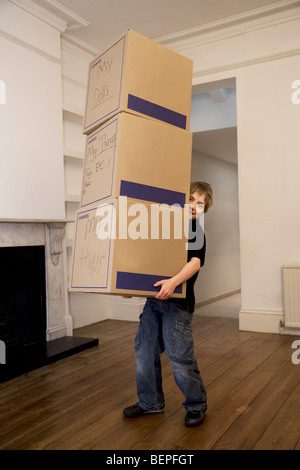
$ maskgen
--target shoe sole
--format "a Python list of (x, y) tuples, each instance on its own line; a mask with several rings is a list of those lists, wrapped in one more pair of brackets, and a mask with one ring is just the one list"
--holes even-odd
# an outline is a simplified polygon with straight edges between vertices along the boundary
[(123, 411), (123, 415), (127, 418), (136, 418), (146, 415), (152, 414), (156, 414), (160, 413), (164, 411), (164, 409), (160, 409), (162, 410), (157, 410), (151, 411), (143, 410), (145, 411), (139, 414), (130, 416), (126, 415)]
[(164, 409), (160, 409), (162, 410), (148, 411), (147, 411), (145, 410), (146, 411), (142, 414), (156, 414), (160, 413), (164, 411)]

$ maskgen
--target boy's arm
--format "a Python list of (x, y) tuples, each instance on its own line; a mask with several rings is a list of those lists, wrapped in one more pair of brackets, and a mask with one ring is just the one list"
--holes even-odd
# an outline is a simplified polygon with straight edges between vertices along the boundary
[(155, 298), (162, 300), (165, 300), (171, 297), (176, 287), (191, 278), (195, 273), (199, 271), (201, 263), (199, 258), (193, 257), (190, 261), (186, 263), (179, 273), (178, 273), (173, 277), (169, 279), (159, 281), (154, 284), (154, 287), (162, 286), (159, 292)]

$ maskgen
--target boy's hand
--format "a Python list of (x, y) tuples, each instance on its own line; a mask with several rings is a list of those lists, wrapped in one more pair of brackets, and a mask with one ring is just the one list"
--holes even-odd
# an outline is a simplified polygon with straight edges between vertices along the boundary
[(159, 292), (155, 297), (156, 299), (165, 300), (171, 297), (176, 287), (176, 286), (174, 282), (171, 277), (170, 279), (163, 280), (159, 281), (154, 284), (154, 287), (158, 287), (161, 286), (161, 288)]

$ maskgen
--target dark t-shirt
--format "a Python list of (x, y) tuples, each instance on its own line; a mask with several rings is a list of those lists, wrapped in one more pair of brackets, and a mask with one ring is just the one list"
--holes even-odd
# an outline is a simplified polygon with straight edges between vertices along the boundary
[[(206, 244), (206, 238), (202, 228), (197, 219), (191, 221), (189, 241), (189, 248), (188, 250), (187, 261), (189, 261), (194, 257), (200, 258), (200, 265), (202, 268), (205, 262)], [(199, 273), (198, 270), (191, 278), (187, 280), (186, 285), (186, 298), (172, 298), (168, 301), (174, 302), (178, 304), (185, 310), (191, 313), (194, 311), (195, 305), (194, 285)]]

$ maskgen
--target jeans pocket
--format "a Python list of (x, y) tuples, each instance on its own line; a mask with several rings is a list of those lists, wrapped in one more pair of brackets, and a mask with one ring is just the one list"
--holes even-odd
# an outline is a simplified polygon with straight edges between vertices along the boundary
[(176, 323), (172, 339), (170, 350), (170, 357), (179, 360), (186, 361), (190, 361), (193, 359), (194, 351), (193, 343), (192, 330), (191, 326), (180, 323)]

